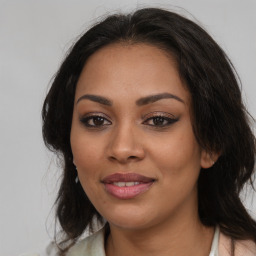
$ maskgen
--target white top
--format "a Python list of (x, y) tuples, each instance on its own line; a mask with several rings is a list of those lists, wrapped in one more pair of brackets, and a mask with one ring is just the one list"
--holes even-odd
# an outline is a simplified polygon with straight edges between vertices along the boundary
[[(78, 256), (82, 255), (91, 256), (106, 256), (104, 248), (104, 228), (94, 234), (88, 237), (81, 241), (70, 249), (70, 250), (67, 254), (67, 256)], [(216, 227), (211, 247), (211, 250), (209, 256), (219, 256), (218, 252), (219, 236), (220, 232), (218, 227)]]
[(215, 231), (212, 243), (210, 252), (209, 256), (219, 256), (218, 250), (219, 240), (220, 233), (218, 225), (215, 229)]
[[(66, 255), (67, 256), (106, 256), (104, 246), (104, 227), (97, 232), (91, 235), (80, 241), (72, 247)], [(209, 256), (231, 256), (230, 247), (231, 243), (231, 239), (220, 232), (219, 227), (216, 227), (213, 239)], [(246, 240), (242, 241), (235, 241), (235, 256), (256, 256), (256, 246), (254, 242), (250, 240)], [(23, 254), (19, 256), (58, 256), (58, 251), (55, 244), (51, 243), (47, 248), (45, 252), (40, 254)]]

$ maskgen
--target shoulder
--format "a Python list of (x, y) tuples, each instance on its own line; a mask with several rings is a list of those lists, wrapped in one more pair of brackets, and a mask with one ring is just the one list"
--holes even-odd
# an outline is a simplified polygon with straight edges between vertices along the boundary
[(98, 256), (105, 256), (104, 243), (104, 228), (80, 241), (76, 244), (68, 251), (67, 256), (81, 256), (79, 255), (93, 256), (97, 255)]
[[(255, 256), (256, 254), (256, 245), (253, 241), (249, 240), (236, 240), (235, 243), (235, 256)], [(221, 233), (220, 232), (219, 243), (219, 256), (230, 256), (231, 254), (231, 238)]]
[[(105, 229), (103, 228), (97, 232), (81, 240), (71, 247), (67, 253), (66, 256), (78, 256), (82, 255), (91, 256), (105, 256), (104, 243), (104, 239)], [(21, 254), (18, 256), (58, 256), (59, 252), (58, 248), (56, 244), (52, 242), (46, 248), (43, 252), (37, 253), (27, 253)]]

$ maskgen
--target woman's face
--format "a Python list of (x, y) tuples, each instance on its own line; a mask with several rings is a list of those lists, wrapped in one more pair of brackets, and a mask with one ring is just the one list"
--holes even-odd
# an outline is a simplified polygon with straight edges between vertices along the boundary
[(78, 82), (75, 97), (71, 134), (71, 147), (80, 182), (85, 192), (97, 210), (110, 224), (120, 228), (135, 229), (144, 228), (174, 220), (178, 221), (187, 216), (193, 214), (197, 215), (197, 180), (201, 167), (208, 168), (211, 164), (209, 157), (199, 146), (196, 140), (192, 129), (190, 111), (190, 95), (180, 78), (174, 61), (167, 53), (153, 46), (142, 44), (129, 45), (113, 44), (99, 50), (89, 58), (82, 72)]

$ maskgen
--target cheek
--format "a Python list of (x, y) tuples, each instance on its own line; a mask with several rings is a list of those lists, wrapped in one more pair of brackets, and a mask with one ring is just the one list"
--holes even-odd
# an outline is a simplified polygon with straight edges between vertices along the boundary
[(84, 130), (78, 127), (73, 126), (71, 130), (71, 135), (70, 139), (73, 156), (74, 164), (76, 165), (80, 181), (85, 185), (87, 180), (98, 180), (97, 173), (98, 175), (97, 169), (99, 166), (100, 161), (102, 161), (102, 151), (99, 147), (96, 140), (93, 139), (93, 136), (86, 136)]
[(99, 156), (100, 152), (99, 144), (99, 140), (95, 140), (95, 136), (93, 134), (91, 135), (86, 132), (84, 128), (80, 126), (76, 120), (73, 120), (71, 131), (70, 139), (71, 147), (75, 165), (77, 166), (89, 164), (93, 161), (89, 161), (101, 156)]
[(99, 151), (96, 146), (91, 140), (90, 138), (84, 138), (76, 133), (75, 132), (75, 136), (71, 136), (71, 145), (74, 161), (77, 168), (79, 179), (84, 191), (92, 202), (94, 197), (99, 197), (97, 187), (99, 184), (99, 164), (100, 160)]
[(162, 141), (152, 142), (151, 149), (151, 155), (152, 161), (158, 169), (162, 179), (163, 180), (173, 184), (178, 187), (178, 185), (182, 186), (190, 182), (195, 183), (198, 177), (200, 170), (200, 161), (201, 157), (200, 148), (196, 140), (192, 131), (187, 129), (184, 131), (181, 129), (176, 132), (172, 134), (167, 138)]
[[(162, 148), (165, 153), (159, 151), (159, 156), (157, 161), (160, 177), (159, 181), (161, 184), (160, 188), (162, 194), (167, 194), (169, 195), (168, 199), (171, 207), (182, 205), (183, 202), (192, 198), (193, 202), (197, 196), (197, 182), (200, 171), (200, 154), (197, 145), (190, 141), (191, 144), (187, 144), (185, 138), (177, 141), (177, 145), (174, 141), (167, 146)], [(163, 204), (167, 202), (165, 202), (162, 198)]]
[(166, 165), (181, 167), (184, 165), (191, 165), (196, 164), (200, 167), (200, 149), (193, 135), (187, 134), (182, 134), (170, 136), (168, 138), (164, 138), (163, 142), (157, 143), (152, 142), (152, 147), (155, 152), (159, 152), (155, 155), (159, 162), (166, 163)]

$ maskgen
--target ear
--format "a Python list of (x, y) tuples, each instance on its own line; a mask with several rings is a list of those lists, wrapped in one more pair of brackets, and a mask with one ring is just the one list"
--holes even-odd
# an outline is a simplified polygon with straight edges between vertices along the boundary
[(207, 150), (202, 150), (201, 155), (201, 168), (202, 168), (206, 169), (211, 167), (215, 164), (218, 159), (220, 155), (219, 153), (211, 152), (205, 151)]

